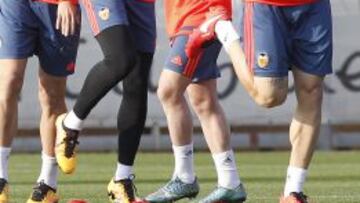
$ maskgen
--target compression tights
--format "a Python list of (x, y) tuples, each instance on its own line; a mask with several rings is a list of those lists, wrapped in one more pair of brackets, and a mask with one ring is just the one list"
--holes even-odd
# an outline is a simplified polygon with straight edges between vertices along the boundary
[(123, 99), (119, 110), (118, 117), (118, 123), (117, 123), (119, 132), (118, 143), (118, 161), (125, 165), (133, 165), (138, 147), (139, 147), (140, 139), (144, 129), (147, 111), (147, 95), (148, 87), (149, 73), (152, 63), (153, 53), (140, 53), (140, 61), (139, 65), (135, 67), (131, 73), (124, 79), (123, 84)]
[(147, 92), (149, 72), (152, 63), (153, 53), (139, 53), (136, 49), (132, 38), (127, 26), (119, 25), (107, 29), (101, 32), (96, 38), (101, 48), (104, 55), (104, 59), (95, 65), (88, 74), (75, 104), (73, 110), (78, 117), (84, 120), (97, 103), (114, 87), (121, 81), (123, 81), (123, 97), (118, 114), (118, 120), (117, 124), (119, 133), (119, 139), (118, 143), (119, 149), (118, 161), (125, 165), (133, 165), (136, 153), (138, 149), (140, 138), (144, 128), (147, 110)]
[(104, 56), (104, 59), (96, 64), (90, 71), (87, 76), (76, 102), (74, 106), (74, 113), (81, 119), (85, 119), (96, 104), (115, 86), (126, 77), (138, 62), (137, 53), (127, 25), (119, 25), (103, 30), (96, 38)]

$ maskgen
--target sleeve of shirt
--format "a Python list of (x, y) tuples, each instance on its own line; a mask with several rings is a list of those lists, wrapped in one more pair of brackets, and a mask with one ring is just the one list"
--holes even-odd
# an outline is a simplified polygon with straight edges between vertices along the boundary
[(231, 17), (232, 13), (232, 0), (208, 0), (210, 7), (210, 9), (216, 9), (225, 10)]

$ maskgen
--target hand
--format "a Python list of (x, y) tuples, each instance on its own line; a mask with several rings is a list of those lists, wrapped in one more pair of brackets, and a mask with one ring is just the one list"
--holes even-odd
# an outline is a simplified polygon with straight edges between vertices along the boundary
[(62, 0), (64, 1), (59, 1), (58, 5), (57, 16), (56, 25), (56, 29), (60, 31), (65, 36), (74, 35), (76, 31), (76, 25), (81, 22), (79, 22), (78, 13), (78, 7), (70, 1), (66, 1)]
[(219, 8), (211, 8), (207, 15), (207, 19), (197, 28), (193, 30), (193, 32), (189, 35), (189, 39), (186, 45), (185, 51), (188, 57), (191, 58), (196, 57), (202, 50), (207, 45), (212, 42), (216, 38), (215, 27), (216, 23), (221, 20), (228, 20), (232, 17), (227, 13), (225, 9)]

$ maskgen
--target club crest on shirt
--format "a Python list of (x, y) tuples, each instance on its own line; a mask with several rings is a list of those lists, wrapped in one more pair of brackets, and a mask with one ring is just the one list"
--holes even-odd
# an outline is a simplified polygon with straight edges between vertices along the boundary
[(98, 13), (99, 17), (103, 20), (105, 21), (109, 19), (110, 15), (110, 9), (106, 7), (103, 7)]
[(263, 52), (262, 52), (258, 54), (257, 59), (257, 63), (260, 68), (267, 68), (268, 64), (269, 66), (270, 60), (269, 55), (267, 53)]

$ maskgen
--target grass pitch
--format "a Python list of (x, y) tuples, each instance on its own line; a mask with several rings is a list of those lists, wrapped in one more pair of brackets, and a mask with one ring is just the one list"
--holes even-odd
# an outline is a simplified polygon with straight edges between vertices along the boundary
[[(347, 152), (317, 152), (314, 158), (308, 180), (305, 187), (305, 191), (311, 198), (311, 202), (326, 203), (360, 203), (360, 151), (349, 151)], [(241, 177), (247, 190), (249, 203), (277, 203), (283, 187), (288, 157), (288, 152), (239, 152), (236, 156)], [(79, 166), (75, 174), (71, 176), (60, 175), (59, 186), (59, 192), (61, 196), (61, 202), (65, 203), (70, 199), (78, 198), (87, 200), (91, 203), (107, 203), (106, 190), (107, 184), (115, 170), (116, 153), (79, 153)], [(136, 171), (136, 185), (140, 196), (146, 195), (165, 183), (171, 175), (173, 167), (173, 158), (171, 153), (140, 153), (137, 158)], [(40, 166), (40, 154), (13, 154), (10, 160), (10, 185), (12, 200), (11, 202), (24, 203), (29, 196), (32, 187), (38, 175)], [(216, 176), (210, 155), (206, 153), (195, 153), (196, 170), (201, 186), (199, 197), (203, 197), (216, 186)], [(181, 203), (192, 201), (185, 200)]]

